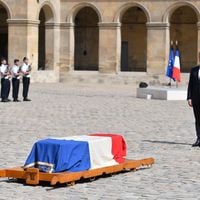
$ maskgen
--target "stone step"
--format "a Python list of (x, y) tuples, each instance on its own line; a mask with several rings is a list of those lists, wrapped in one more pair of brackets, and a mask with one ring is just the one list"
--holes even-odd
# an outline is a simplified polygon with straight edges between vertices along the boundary
[[(141, 82), (145, 82), (149, 84), (150, 85), (167, 85), (169, 82), (169, 78), (168, 78), (163, 75), (152, 75), (145, 73), (129, 73), (109, 74), (104, 74), (97, 72), (87, 72), (83, 71), (85, 72), (60, 72), (60, 82), (79, 83), (86, 83), (107, 84), (115, 84), (126, 85), (128, 84), (133, 85), (137, 85)], [(189, 74), (183, 74), (182, 77), (182, 82), (178, 84), (181, 86), (184, 86), (188, 84), (188, 78)], [(177, 84), (173, 81), (172, 80), (172, 85), (176, 85)]]

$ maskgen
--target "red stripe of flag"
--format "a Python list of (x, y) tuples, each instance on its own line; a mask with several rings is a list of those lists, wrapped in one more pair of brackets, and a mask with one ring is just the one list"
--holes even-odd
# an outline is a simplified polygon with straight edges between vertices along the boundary
[(181, 77), (180, 64), (180, 59), (179, 50), (176, 50), (176, 53), (174, 62), (173, 75), (173, 79), (174, 79), (179, 82), (181, 81)]

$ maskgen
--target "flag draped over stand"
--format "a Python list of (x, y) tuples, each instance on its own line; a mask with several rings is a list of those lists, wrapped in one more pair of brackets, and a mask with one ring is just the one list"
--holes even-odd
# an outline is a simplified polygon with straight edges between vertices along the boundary
[(24, 168), (29, 168), (34, 167), (39, 168), (40, 171), (45, 172), (51, 173), (68, 171), (69, 172), (76, 172), (99, 168), (106, 167), (119, 164), (124, 162), (126, 154), (126, 145), (125, 141), (121, 135), (115, 134), (92, 134), (90, 135), (74, 136), (70, 137), (56, 138), (50, 138), (36, 142), (33, 147), (25, 163)]
[(173, 72), (173, 79), (177, 81), (178, 82), (182, 81), (181, 80), (180, 64), (180, 53), (178, 49), (178, 47), (176, 50), (174, 63)]
[(123, 163), (125, 161), (126, 153), (126, 143), (124, 139), (121, 135), (113, 134), (107, 134), (95, 133), (97, 134), (92, 134), (89, 136), (96, 136), (107, 137), (111, 137), (112, 141), (112, 154), (114, 158), (115, 161), (119, 163)]
[(41, 171), (50, 173), (55, 172), (61, 172), (66, 171), (75, 172), (88, 169), (91, 167), (89, 162), (87, 161), (90, 160), (88, 143), (83, 141), (66, 140), (46, 139), (42, 140), (35, 143), (25, 163), (25, 167), (23, 168), (31, 168), (33, 167), (41, 169), (39, 170)]

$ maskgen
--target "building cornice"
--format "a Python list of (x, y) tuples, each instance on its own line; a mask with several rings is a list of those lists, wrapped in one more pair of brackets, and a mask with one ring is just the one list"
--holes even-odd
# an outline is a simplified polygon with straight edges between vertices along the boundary
[(60, 28), (60, 23), (48, 22), (46, 22), (45, 25), (45, 27), (50, 28)]
[(169, 28), (170, 24), (169, 23), (161, 22), (149, 22), (146, 24), (148, 29), (153, 30), (164, 30)]
[(26, 26), (24, 25), (38, 26), (40, 22), (39, 20), (35, 20), (21, 19), (8, 19), (7, 22), (9, 25)]
[(117, 29), (115, 28), (121, 27), (121, 23), (113, 22), (102, 22), (98, 23), (100, 29)]
[(76, 25), (74, 23), (68, 22), (61, 22), (59, 25), (61, 29), (70, 28), (72, 28)]

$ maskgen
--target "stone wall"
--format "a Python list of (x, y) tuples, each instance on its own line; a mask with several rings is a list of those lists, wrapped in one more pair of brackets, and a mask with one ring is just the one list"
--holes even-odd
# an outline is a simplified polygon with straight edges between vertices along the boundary
[[(160, 1), (152, 0), (147, 0), (125, 1), (122, 0), (86, 2), (81, 0), (62, 1), (58, 0), (42, 0), (36, 1), (19, 0), (17, 3), (13, 0), (0, 0), (0, 22), (4, 21), (0, 26), (0, 34), (6, 31), (8, 40), (8, 54), (9, 62), (12, 62), (14, 58), (22, 58), (27, 55), (33, 64), (34, 68), (33, 79), (37, 81), (66, 81), (70, 75), (75, 72), (76, 66), (81, 70), (96, 70), (101, 74), (112, 74), (118, 76), (123, 76), (121, 65), (121, 54), (122, 42), (128, 42), (128, 65), (125, 73), (136, 74), (140, 71), (144, 72), (147, 80), (154, 80), (161, 83), (164, 79), (170, 45), (170, 40), (178, 40), (182, 58), (182, 72), (188, 72), (193, 65), (197, 64), (197, 54), (200, 50), (200, 18), (200, 0), (183, 1), (177, 0)], [(90, 23), (86, 24), (87, 30), (87, 37), (83, 37), (85, 29), (76, 26), (76, 17), (83, 9), (89, 9), (96, 14), (91, 14), (89, 20), (97, 16), (96, 28), (92, 29)], [(39, 58), (44, 60), (39, 68), (46, 69), (42, 72), (38, 71)], [(7, 44), (2, 44), (3, 36), (0, 39), (0, 50), (4, 49)], [(42, 28), (40, 32), (45, 40), (43, 43), (39, 36), (39, 27)], [(83, 52), (86, 45), (88, 49), (87, 56)], [(43, 18), (41, 18), (41, 10), (43, 13)], [(159, 81), (154, 77), (159, 77)], [(54, 78), (51, 77), (54, 73)]]

